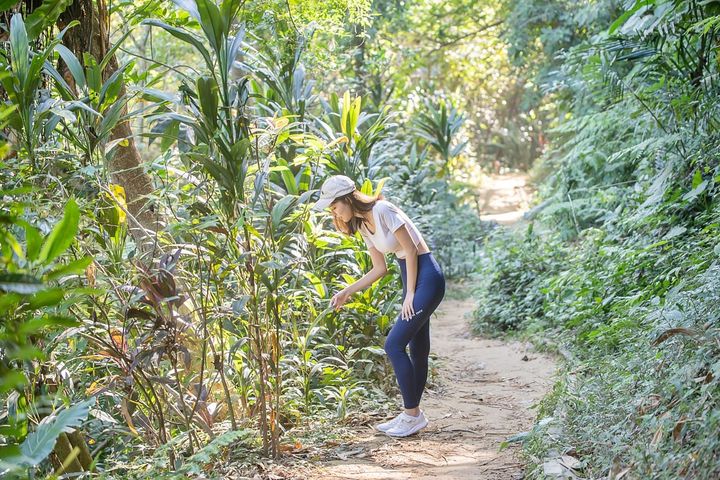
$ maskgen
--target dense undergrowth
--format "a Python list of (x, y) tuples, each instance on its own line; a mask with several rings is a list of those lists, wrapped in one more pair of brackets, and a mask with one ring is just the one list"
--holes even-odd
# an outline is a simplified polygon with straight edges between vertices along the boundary
[[(555, 12), (569, 30), (579, 32), (553, 60), (554, 72), (540, 71), (536, 83), (545, 87), (559, 111), (568, 112), (557, 119), (550, 148), (535, 169), (541, 200), (529, 225), (518, 233), (500, 232), (488, 239), (480, 273), (484, 281), (477, 293), (480, 302), (474, 317), (478, 331), (514, 331), (564, 355), (567, 361), (553, 390), (539, 406), (539, 422), (525, 438), (526, 452), (533, 461), (532, 478), (574, 475), (584, 478), (711, 479), (720, 477), (720, 276), (720, 139), (718, 132), (717, 6), (713, 2), (653, 1), (566, 5), (559, 1), (536, 7)], [(608, 22), (598, 13), (617, 12)]]
[[(456, 114), (451, 120), (424, 109), (444, 99), (428, 95), (426, 104), (405, 109), (397, 100), (374, 103), (326, 79), (313, 79), (302, 60), (315, 61), (324, 53), (312, 44), (313, 28), (331, 36), (347, 19), (365, 25), (367, 12), (363, 6), (300, 4), (293, 18), (284, 3), (197, 0), (135, 10), (133, 4), (120, 2), (110, 14), (102, 2), (83, 2), (100, 26), (73, 9), (24, 6), (3, 13), (6, 33), (0, 59), (5, 143), (0, 171), (0, 473), (3, 478), (49, 477), (180, 478), (230, 471), (231, 462), (251, 472), (261, 457), (276, 457), (321, 434), (327, 436), (359, 412), (385, 410), (397, 387), (381, 346), (397, 311), (401, 287), (396, 263), (388, 257), (390, 274), (356, 296), (338, 313), (327, 304), (334, 292), (358, 279), (372, 267), (362, 241), (333, 231), (328, 214), (311, 213), (312, 198), (327, 175), (348, 174), (366, 194), (381, 192), (417, 220), (450, 279), (464, 276), (474, 266), (471, 253), (484, 230), (472, 208), (462, 205), (462, 187), (449, 183), (449, 169), (463, 149), (457, 137), (464, 119)], [(149, 57), (128, 50), (130, 35), (141, 31), (154, 39)], [(107, 37), (83, 46), (83, 42), (108, 32), (111, 14), (126, 15), (112, 44)], [(87, 26), (87, 36), (72, 33)]]

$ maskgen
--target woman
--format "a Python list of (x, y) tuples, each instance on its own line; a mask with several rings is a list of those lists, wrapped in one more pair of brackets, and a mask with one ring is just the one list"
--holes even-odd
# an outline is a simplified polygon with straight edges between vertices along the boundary
[[(375, 197), (366, 195), (356, 189), (354, 182), (348, 176), (338, 175), (328, 178), (322, 185), (320, 198), (313, 208), (317, 210), (330, 209), (336, 229), (351, 236), (359, 231), (366, 243), (372, 260), (373, 268), (361, 278), (334, 295), (330, 304), (337, 310), (356, 292), (363, 290), (388, 273), (384, 253), (395, 253), (401, 272), (403, 287), (402, 309), (385, 342), (385, 351), (390, 358), (403, 399), (404, 411), (390, 421), (377, 425), (377, 429), (391, 436), (404, 437), (415, 433), (426, 426), (428, 422), (419, 406), (427, 377), (430, 342), (429, 327), (430, 316), (439, 305), (445, 294), (445, 276), (422, 236), (414, 224), (403, 211), (379, 195)], [(410, 345), (410, 357), (405, 351)]]

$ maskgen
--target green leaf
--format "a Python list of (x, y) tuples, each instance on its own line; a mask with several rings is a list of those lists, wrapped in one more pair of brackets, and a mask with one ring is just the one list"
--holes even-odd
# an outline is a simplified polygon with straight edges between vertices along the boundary
[(693, 177), (692, 186), (693, 189), (697, 188), (702, 182), (703, 180), (700, 170), (696, 170)]
[(625, 11), (619, 18), (612, 23), (608, 31), (608, 33), (612, 35), (616, 30), (626, 23), (627, 20), (632, 16), (639, 10), (644, 7), (649, 5), (655, 3), (655, 0), (640, 0), (635, 3), (630, 9)]
[(322, 298), (326, 298), (326, 293), (324, 285), (322, 281), (318, 276), (311, 272), (307, 271), (303, 274), (311, 283), (317, 292)]
[(132, 65), (132, 61), (128, 61), (115, 71), (101, 87), (98, 105), (102, 106), (107, 103), (115, 101), (124, 83), (124, 78), (123, 76), (126, 70)]
[(218, 97), (218, 85), (214, 78), (210, 76), (202, 76), (197, 79), (197, 86), (200, 103), (201, 111), (213, 130), (217, 128), (219, 98)]
[(296, 195), (298, 194), (298, 189), (296, 184), (296, 180), (292, 172), (287, 166), (283, 165), (276, 165), (278, 166), (271, 167), (269, 171), (279, 171), (285, 187), (286, 191), (291, 194)]
[(0, 315), (6, 315), (10, 312), (14, 312), (21, 299), (24, 298), (19, 294), (14, 292), (10, 293), (0, 294)]
[(350, 107), (350, 96), (349, 91), (346, 91), (343, 96), (343, 104), (341, 116), (341, 122), (340, 124), (342, 133), (349, 138), (352, 138), (352, 132), (348, 132), (347, 127), (347, 121), (349, 113)]
[(61, 327), (68, 328), (80, 325), (80, 322), (76, 319), (68, 316), (42, 315), (44, 316), (34, 318), (21, 324), (17, 332), (25, 336), (41, 331), (45, 328), (56, 328)]
[(55, 49), (59, 54), (67, 66), (75, 81), (75, 82), (79, 89), (85, 88), (86, 84), (84, 69), (75, 55), (66, 47), (60, 44), (55, 47)]
[(681, 235), (687, 231), (688, 230), (684, 227), (680, 226), (674, 226), (671, 230), (666, 233), (663, 237), (664, 240), (668, 240)]
[(62, 13), (72, 4), (73, 0), (44, 0), (41, 6), (34, 9), (32, 13), (27, 16), (26, 22), (28, 35), (29, 39), (33, 40), (37, 38), (43, 30), (55, 24)]
[(693, 179), (692, 186), (692, 190), (683, 195), (682, 200), (692, 201), (693, 200), (703, 193), (707, 188), (708, 184), (708, 180), (703, 180), (701, 175), (699, 171), (696, 171)]
[(98, 129), (99, 130), (98, 135), (101, 138), (106, 138), (117, 125), (120, 122), (122, 113), (127, 101), (123, 99), (112, 104), (112, 106), (106, 111)]
[(45, 241), (40, 252), (38, 260), (43, 263), (50, 262), (65, 251), (72, 243), (77, 232), (79, 220), (79, 210), (75, 200), (71, 198), (66, 204), (64, 211), (64, 217), (55, 227)]
[(243, 295), (239, 299), (232, 301), (232, 309), (234, 314), (239, 316), (245, 314), (246, 305), (251, 298), (249, 295)]
[(11, 390), (15, 389), (19, 389), (23, 387), (27, 382), (25, 375), (21, 372), (17, 371), (11, 371), (4, 374), (0, 379), (0, 393), (5, 393)]
[(17, 13), (13, 15), (10, 24), (10, 34), (11, 60), (12, 69), (17, 75), (20, 85), (24, 85), (26, 81), (29, 67), (29, 44), (28, 37), (21, 14)]
[(8, 10), (20, 1), (18, 0), (0, 0), (0, 11), (3, 11)]
[(293, 195), (287, 195), (274, 205), (271, 215), (273, 224), (276, 228), (280, 225), (287, 212), (291, 208), (297, 197)]
[(23, 457), (23, 463), (33, 466), (37, 466), (51, 453), (60, 434), (76, 427), (80, 426), (87, 417), (91, 406), (95, 405), (96, 401), (94, 398), (82, 402), (62, 411), (56, 415), (48, 416), (40, 423), (35, 431), (29, 434), (20, 447)]
[(13, 292), (23, 294), (31, 294), (39, 291), (45, 288), (43, 283), (38, 279), (30, 275), (17, 273), (0, 273), (0, 290), (8, 292)]
[(222, 18), (218, 7), (213, 0), (196, 0), (197, 10), (201, 18), (200, 25), (209, 41), (216, 53), (219, 53), (223, 44), (223, 40), (227, 36), (226, 25)]
[(180, 122), (172, 120), (168, 125), (162, 133), (160, 144), (160, 150), (163, 152), (167, 151), (178, 139), (180, 130)]
[(312, 176), (312, 168), (308, 165), (306, 165), (302, 172), (300, 179), (299, 186), (299, 190), (305, 192), (310, 189), (310, 184)]
[(115, 55), (116, 50), (121, 46), (124, 41), (133, 31), (133, 27), (130, 27), (113, 45), (107, 52), (101, 61), (98, 67), (100, 72), (104, 72), (104, 71), (108, 64)]
[(25, 234), (26, 250), (25, 254), (28, 261), (33, 261), (37, 259), (42, 243), (42, 238), (38, 230), (29, 223), (23, 220), (18, 220), (17, 223), (25, 228)]
[(33, 310), (40, 308), (58, 304), (62, 299), (64, 295), (64, 290), (61, 288), (48, 288), (38, 292), (27, 299), (27, 304), (26, 308)]
[(233, 186), (232, 185), (230, 172), (226, 169), (211, 159), (204, 157), (197, 157), (199, 161), (205, 168), (207, 172), (217, 183), (227, 191), (232, 191)]
[(42, 360), (46, 358), (44, 353), (39, 349), (32, 345), (23, 345), (21, 346), (17, 346), (7, 351), (7, 357), (14, 360), (21, 361), (30, 361), (38, 359)]
[(362, 185), (360, 191), (364, 194), (368, 195), (372, 195), (373, 191), (373, 188), (372, 183), (370, 179), (365, 179), (365, 180)]
[(150, 19), (142, 21), (142, 24), (146, 25), (157, 26), (162, 28), (175, 37), (189, 44), (199, 51), (206, 63), (206, 65), (209, 69), (213, 69), (214, 65), (210, 55), (207, 49), (203, 45), (197, 37), (182, 29), (171, 26), (158, 20)]

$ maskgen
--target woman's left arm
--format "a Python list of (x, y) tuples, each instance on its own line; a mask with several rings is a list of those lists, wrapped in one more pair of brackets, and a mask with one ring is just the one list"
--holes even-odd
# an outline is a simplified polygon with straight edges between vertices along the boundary
[(415, 290), (417, 277), (418, 265), (418, 249), (411, 237), (405, 224), (403, 224), (393, 232), (406, 254), (406, 273), (407, 275), (406, 294), (401, 313), (401, 319), (408, 320), (415, 314), (413, 304)]

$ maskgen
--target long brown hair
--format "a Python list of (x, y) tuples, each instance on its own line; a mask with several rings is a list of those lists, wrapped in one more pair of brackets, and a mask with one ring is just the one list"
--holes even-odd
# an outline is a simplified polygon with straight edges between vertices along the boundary
[(349, 205), (353, 213), (353, 215), (349, 222), (345, 222), (339, 218), (333, 215), (333, 222), (337, 230), (348, 235), (354, 235), (361, 227), (363, 223), (368, 223), (363, 219), (354, 215), (360, 213), (370, 212), (378, 200), (383, 200), (386, 198), (380, 193), (374, 196), (367, 195), (357, 189), (350, 193), (339, 197), (334, 200), (331, 205), (337, 202), (343, 202)]

